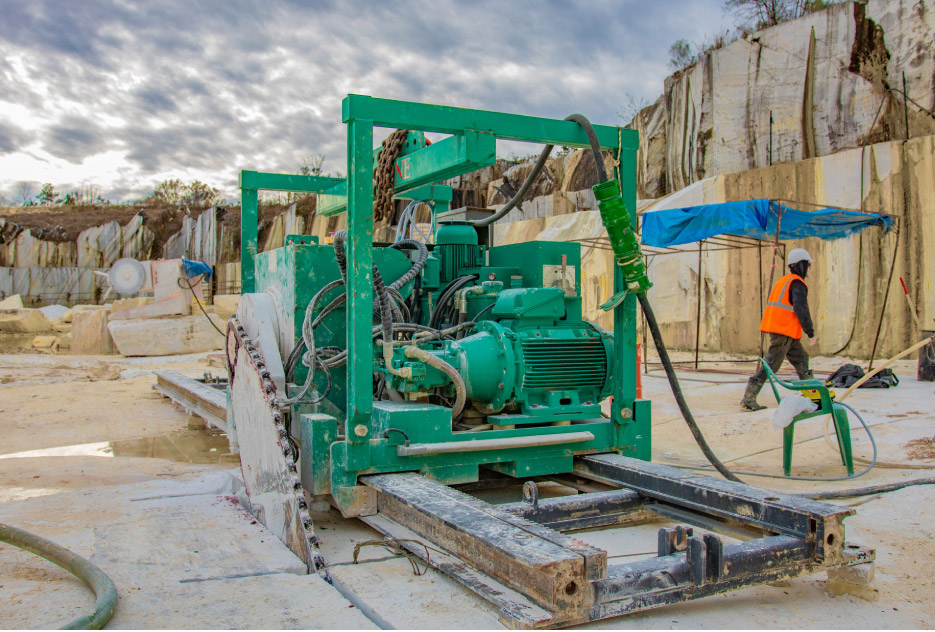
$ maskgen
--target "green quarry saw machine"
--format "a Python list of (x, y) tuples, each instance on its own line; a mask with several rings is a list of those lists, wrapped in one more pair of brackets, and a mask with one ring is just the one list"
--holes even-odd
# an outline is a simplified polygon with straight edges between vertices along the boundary
[[(590, 124), (580, 114), (559, 120), (348, 95), (342, 104), (348, 151), (346, 179), (243, 171), (240, 176), (242, 297), (226, 333), (228, 426), (237, 443), (252, 512), (317, 573), (329, 578), (310, 516), (331, 505), (348, 517), (358, 517), (419, 556), (427, 553), (409, 540), (421, 540), (444, 553), (432, 554), (431, 565), (498, 606), (503, 623), (520, 628), (555, 627), (610, 617), (827, 569), (872, 561), (873, 551), (845, 546), (843, 520), (852, 510), (651, 463), (651, 405), (636, 397), (636, 309), (649, 287), (634, 227), (637, 131)], [(614, 311), (612, 333), (582, 318), (582, 264), (579, 244), (542, 241), (497, 246), (490, 226), (523, 197), (555, 145), (590, 148), (597, 160), (595, 193), (616, 261), (615, 294), (603, 307)], [(483, 219), (447, 219), (453, 191), (441, 181), (495, 164), (497, 138), (547, 145), (512, 203)], [(327, 244), (310, 235), (288, 235), (282, 248), (257, 252), (258, 191), (319, 193), (318, 215), (346, 214), (346, 227)], [(665, 524), (654, 536), (659, 555), (628, 564), (610, 565), (607, 553), (567, 534), (656, 521)], [(429, 202), (439, 218), (431, 239), (374, 243), (374, 218), (390, 218), (393, 197)], [(518, 502), (494, 505), (469, 494), (476, 489), (523, 485)], [(539, 499), (537, 482), (558, 482), (579, 493)], [(395, 129), (375, 151), (374, 127)], [(601, 403), (611, 397), (610, 416), (602, 415)], [(604, 151), (615, 168), (605, 174)], [(432, 144), (425, 132), (445, 135)]]

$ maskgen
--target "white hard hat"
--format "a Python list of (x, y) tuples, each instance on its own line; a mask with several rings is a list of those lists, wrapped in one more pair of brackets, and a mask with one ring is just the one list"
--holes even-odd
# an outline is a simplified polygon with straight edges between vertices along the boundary
[(797, 248), (790, 251), (787, 258), (787, 265), (792, 265), (801, 261), (813, 262), (814, 261), (806, 249)]

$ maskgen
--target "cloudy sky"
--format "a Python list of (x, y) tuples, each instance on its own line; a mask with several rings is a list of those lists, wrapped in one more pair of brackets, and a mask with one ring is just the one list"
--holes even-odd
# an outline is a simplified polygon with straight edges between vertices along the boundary
[(650, 103), (660, 95), (671, 43), (681, 37), (697, 43), (732, 24), (721, 10), (722, 0), (454, 1), (315, 2), (181, 1), (0, 0), (0, 194), (18, 204), (22, 182), (51, 182), (61, 191), (92, 184), (113, 201), (140, 198), (165, 178), (202, 179), (234, 200), (239, 169), (290, 172), (308, 155), (324, 154), (326, 170), (345, 172), (345, 130), (341, 122), (341, 99), (350, 93), (555, 117), (579, 110), (598, 123), (624, 124), (618, 114), (631, 99)]

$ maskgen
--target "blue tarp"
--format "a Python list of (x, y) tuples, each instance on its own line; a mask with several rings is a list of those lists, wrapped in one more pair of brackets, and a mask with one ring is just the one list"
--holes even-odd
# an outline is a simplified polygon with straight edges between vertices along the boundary
[(205, 275), (204, 278), (209, 279), (212, 275), (212, 269), (207, 263), (198, 261), (189, 260), (183, 258), (182, 260), (186, 276), (190, 279), (200, 275)]
[[(765, 199), (704, 205), (691, 207), (647, 212), (642, 215), (642, 243), (649, 246), (664, 247), (695, 242), (722, 234), (739, 235), (766, 240), (775, 239), (781, 203)], [(887, 216), (830, 208), (807, 212), (795, 209), (782, 203), (782, 218), (779, 224), (779, 240), (791, 240), (813, 237), (830, 240), (845, 237), (871, 226), (882, 226), (886, 232), (893, 227), (893, 219)]]

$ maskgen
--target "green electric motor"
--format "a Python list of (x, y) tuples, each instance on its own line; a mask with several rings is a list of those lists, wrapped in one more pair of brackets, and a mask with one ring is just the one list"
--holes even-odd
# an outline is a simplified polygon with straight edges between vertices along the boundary
[[(564, 291), (558, 288), (520, 288), (501, 291), (491, 313), (497, 320), (483, 320), (476, 325), (473, 334), (461, 339), (425, 343), (420, 346), (455, 369), (463, 380), (467, 399), (476, 411), (484, 415), (508, 414), (545, 422), (561, 419), (588, 419), (600, 417), (600, 401), (610, 395), (613, 382), (613, 340), (610, 334), (589, 322), (565, 320)], [(400, 375), (387, 375), (389, 386), (402, 393), (424, 393), (437, 388), (446, 389), (453, 398), (456, 394), (454, 382), (442, 371), (416, 359), (407, 357), (403, 349), (396, 349), (394, 364), (397, 369), (412, 369)]]

